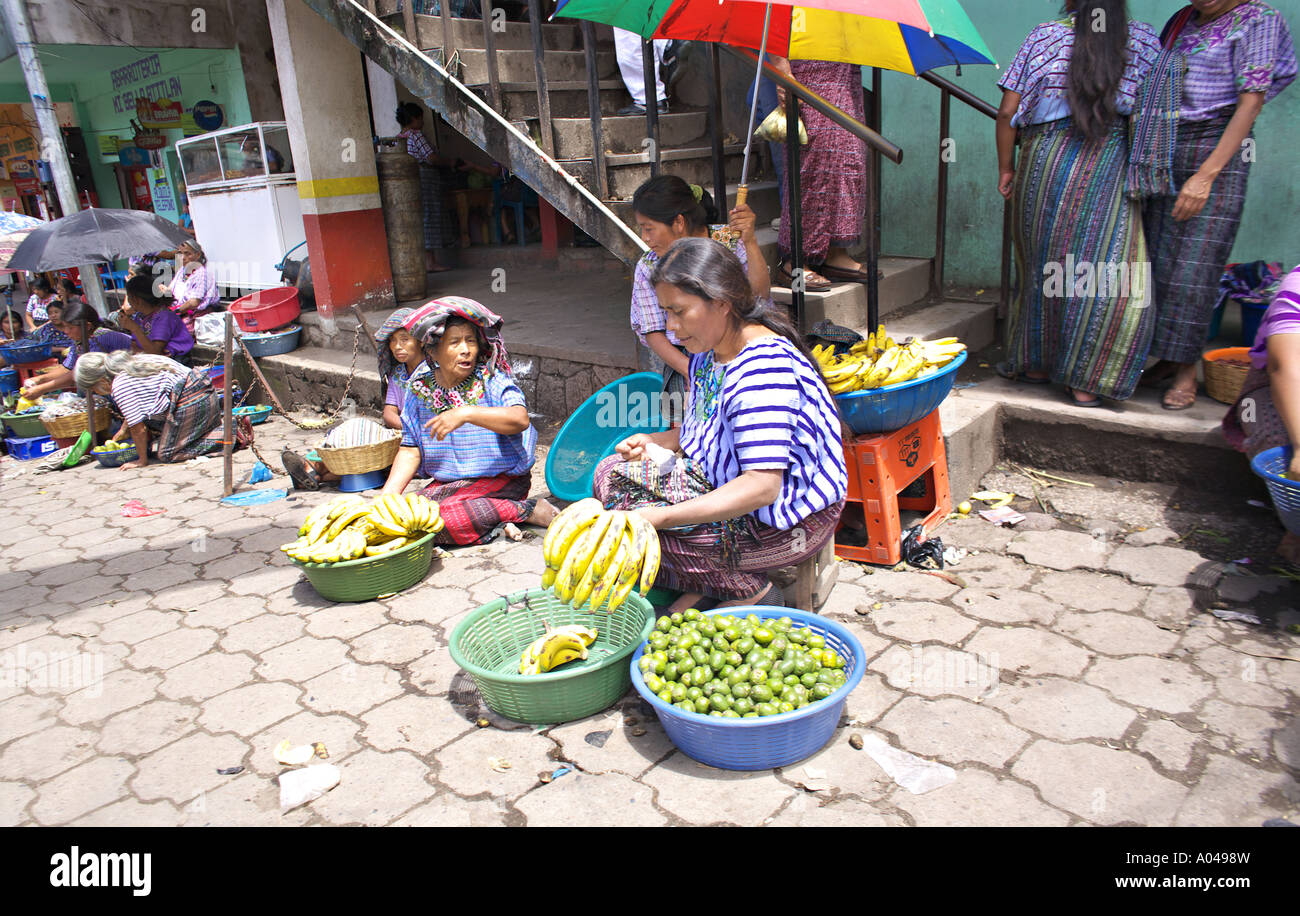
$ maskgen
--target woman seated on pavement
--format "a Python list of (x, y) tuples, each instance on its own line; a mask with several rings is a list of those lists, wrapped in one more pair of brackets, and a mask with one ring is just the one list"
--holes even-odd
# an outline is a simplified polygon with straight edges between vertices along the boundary
[[(402, 428), (401, 413), (410, 377), (425, 364), (426, 356), (424, 349), (402, 325), (413, 313), (415, 309), (403, 308), (393, 312), (374, 335), (378, 359), (379, 374), (386, 382), (386, 396), (382, 419), (385, 427), (398, 430)], [(282, 463), (293, 481), (295, 488), (314, 490), (322, 483), (339, 481), (340, 476), (329, 471), (321, 460), (311, 461), (287, 448), (282, 454)]]
[[(1288, 471), (1292, 478), (1300, 480), (1300, 266), (1296, 266), (1283, 280), (1272, 302), (1261, 320), (1250, 355), (1251, 365), (1238, 399), (1223, 420), (1223, 431), (1229, 443), (1252, 459), (1262, 451), (1290, 444), (1294, 450)], [(1300, 537), (1287, 533), (1277, 551), (1290, 562), (1300, 564)]]
[(182, 363), (188, 363), (195, 341), (182, 319), (168, 307), (168, 300), (155, 294), (153, 282), (148, 275), (137, 275), (126, 282), (126, 301), (121, 310), (115, 313), (116, 322), (121, 329), (133, 338), (135, 348), (145, 353), (168, 356)]
[[(687, 238), (674, 243), (651, 276), (659, 303), (667, 312), (667, 326), (690, 352), (685, 420), (680, 428), (628, 437), (595, 469), (594, 491), (607, 507), (635, 509), (660, 531), (663, 558), (657, 583), (682, 592), (670, 611), (696, 607), (703, 597), (720, 599), (719, 606), (784, 603), (780, 590), (768, 577), (769, 570), (801, 562), (817, 553), (832, 538), (847, 496), (847, 473), (843, 455), (839, 415), (815, 361), (793, 327), (776, 310), (757, 304), (739, 259), (722, 245), (707, 239)], [(640, 459), (653, 457), (651, 444), (681, 455), (667, 472), (649, 476)]]
[[(130, 335), (103, 327), (97, 313), (88, 305), (82, 302), (74, 302), (63, 308), (61, 315), (51, 320), (57, 331), (69, 340), (69, 346), (60, 366), (29, 380), (22, 388), (23, 396), (31, 400), (49, 392), (71, 387), (74, 381), (74, 369), (81, 352), (107, 353), (119, 350), (129, 350), (135, 343)], [(83, 329), (83, 320), (90, 332), (90, 339), (88, 344)]]
[[(121, 467), (142, 468), (148, 465), (148, 450), (152, 437), (157, 439), (157, 460), (164, 463), (183, 461), (221, 449), (223, 442), (221, 424), (223, 418), (219, 399), (206, 373), (188, 368), (165, 356), (117, 351), (109, 354), (90, 352), (76, 361), (75, 378), (78, 388), (111, 398), (113, 406), (124, 422), (112, 439), (120, 442), (129, 436), (137, 448), (138, 459)], [(247, 416), (238, 419), (238, 442), (245, 445), (252, 437)]]
[(402, 411), (402, 442), (382, 493), (400, 494), (415, 477), (433, 478), (420, 492), (438, 503), (445, 527), (436, 537), (440, 544), (467, 545), (477, 543), (504, 523), (526, 523), (546, 527), (556, 515), (556, 508), (545, 500), (528, 499), (538, 433), (529, 418), (523, 394), (514, 382), (501, 332), (502, 319), (475, 300), (445, 296), (418, 308), (402, 325), (433, 358), (419, 365), (409, 378)]

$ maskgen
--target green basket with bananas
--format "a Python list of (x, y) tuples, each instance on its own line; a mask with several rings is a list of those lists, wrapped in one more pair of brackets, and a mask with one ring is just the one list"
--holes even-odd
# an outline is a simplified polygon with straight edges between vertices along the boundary
[(430, 532), (409, 544), (379, 555), (332, 563), (312, 563), (290, 558), (291, 562), (302, 569), (312, 585), (322, 597), (333, 601), (346, 602), (368, 601), (384, 595), (401, 591), (421, 581), (428, 574), (434, 555), (434, 534)]
[[(539, 588), (507, 595), (473, 611), (452, 631), (449, 648), (454, 661), (472, 677), (487, 707), (505, 718), (530, 724), (556, 724), (582, 718), (610, 707), (626, 694), (631, 686), (629, 658), (653, 628), (655, 616), (652, 604), (633, 592), (617, 609), (593, 611), (589, 605), (575, 608), (560, 600), (551, 589)], [(556, 628), (576, 625), (596, 630), (597, 637), (587, 648), (587, 657), (539, 674), (519, 675), (521, 654), (551, 627)]]

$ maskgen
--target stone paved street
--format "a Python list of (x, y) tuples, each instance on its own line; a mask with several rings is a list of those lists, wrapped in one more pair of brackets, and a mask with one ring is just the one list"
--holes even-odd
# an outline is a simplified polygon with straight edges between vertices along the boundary
[[(824, 614), (849, 626), (866, 649), (867, 669), (830, 744), (807, 761), (776, 771), (741, 773), (704, 768), (674, 749), (652, 713), (633, 692), (614, 710), (540, 731), (495, 719), (482, 729), (471, 683), (450, 658), (447, 637), (467, 612), (497, 595), (533, 585), (543, 568), (538, 538), (458, 551), (406, 593), (357, 605), (323, 601), (279, 551), (310, 507), (334, 494), (309, 493), (250, 509), (219, 507), (220, 461), (116, 472), (93, 465), (46, 475), (5, 457), (0, 465), (5, 520), (0, 539), (0, 825), (148, 825), (1243, 825), (1296, 815), (1300, 800), (1300, 640), (1285, 629), (1298, 621), (1295, 583), (1277, 575), (1231, 576), (1222, 561), (1152, 524), (1130, 526), (1118, 509), (1125, 493), (1097, 494), (1088, 525), (1065, 512), (1035, 513), (1015, 531), (974, 518), (951, 522), (940, 531), (945, 543), (973, 551), (945, 576), (844, 564)], [(325, 743), (342, 782), (322, 799), (281, 815), (272, 749), (282, 740)], [(954, 769), (955, 782), (914, 795), (847, 739), (855, 733)], [(278, 419), (258, 429), (268, 457), (311, 438)], [(122, 518), (119, 506), (133, 497), (166, 513), (148, 518)], [(1263, 626), (1218, 619), (1213, 608), (1261, 612)], [(253, 458), (241, 452), (236, 474), (246, 473)]]

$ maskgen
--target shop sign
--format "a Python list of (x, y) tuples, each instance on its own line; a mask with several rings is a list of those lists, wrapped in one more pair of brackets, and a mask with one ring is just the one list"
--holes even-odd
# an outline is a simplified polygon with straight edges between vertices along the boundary
[(140, 168), (149, 167), (151, 163), (151, 157), (147, 151), (135, 146), (126, 146), (119, 149), (118, 154), (119, 164), (129, 168)]
[(135, 135), (134, 140), (135, 146), (143, 150), (156, 150), (164, 148), (167, 144), (166, 138), (160, 133), (144, 131)]
[(174, 102), (167, 98), (152, 100), (146, 97), (136, 99), (136, 112), (137, 118), (142, 126), (147, 129), (180, 129), (183, 109), (179, 102)]
[(206, 132), (219, 128), (224, 122), (224, 113), (220, 105), (209, 100), (201, 100), (194, 105), (191, 111), (195, 124)]
[(121, 143), (121, 139), (119, 136), (110, 134), (100, 134), (98, 138), (101, 157), (116, 159)]

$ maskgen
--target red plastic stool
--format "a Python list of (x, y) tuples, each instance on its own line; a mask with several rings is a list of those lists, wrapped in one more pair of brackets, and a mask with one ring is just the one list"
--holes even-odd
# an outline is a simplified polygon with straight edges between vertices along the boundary
[(17, 364), (13, 367), (17, 369), (19, 377), (20, 386), (24, 385), (29, 379), (38, 374), (43, 370), (48, 368), (55, 367), (60, 365), (60, 360), (53, 358), (29, 363)]
[[(901, 540), (903, 533), (900, 512), (905, 510), (925, 513), (922, 523), (928, 532), (947, 518), (952, 506), (945, 447), (937, 409), (919, 421), (891, 433), (861, 436), (845, 441), (843, 446), (848, 473), (848, 496), (837, 531), (835, 553), (843, 559), (893, 566), (901, 560)], [(845, 529), (866, 530), (866, 545), (841, 543)]]

